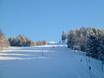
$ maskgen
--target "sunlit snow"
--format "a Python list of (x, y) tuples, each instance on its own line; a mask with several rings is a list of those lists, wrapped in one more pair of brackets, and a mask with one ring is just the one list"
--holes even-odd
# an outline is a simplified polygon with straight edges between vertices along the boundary
[(84, 53), (68, 49), (66, 46), (67, 45), (48, 45), (44, 46), (28, 47), (11, 47), (7, 49), (0, 52), (0, 78), (104, 78), (104, 70), (102, 68), (102, 62), (88, 57), (86, 57)]

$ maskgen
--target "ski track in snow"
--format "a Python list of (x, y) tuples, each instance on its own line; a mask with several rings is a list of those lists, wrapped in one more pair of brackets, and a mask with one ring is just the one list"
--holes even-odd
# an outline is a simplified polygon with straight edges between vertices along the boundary
[[(0, 78), (104, 78), (104, 70), (102, 70), (102, 65), (100, 61), (87, 57), (82, 53), (77, 53), (77, 51), (71, 50), (67, 48), (63, 45), (48, 45), (46, 46), (28, 47), (11, 47), (8, 49), (4, 50), (0, 52)], [(89, 68), (90, 66), (91, 70)]]

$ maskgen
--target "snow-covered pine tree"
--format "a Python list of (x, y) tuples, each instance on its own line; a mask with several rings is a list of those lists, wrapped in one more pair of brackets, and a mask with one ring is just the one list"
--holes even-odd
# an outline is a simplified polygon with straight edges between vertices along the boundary
[(75, 43), (74, 32), (75, 31), (72, 31), (68, 32), (67, 36), (68, 34), (67, 38), (67, 42), (68, 48), (72, 48), (72, 50)]
[(89, 35), (88, 33), (87, 40), (87, 49), (86, 47), (87, 51), (87, 55), (89, 55), (96, 58), (100, 58), (102, 48), (101, 50), (102, 47), (100, 46), (102, 45), (101, 42), (101, 33), (99, 29), (91, 28), (89, 32), (88, 30)]
[(66, 38), (66, 34), (63, 30), (61, 37), (62, 43), (65, 43), (67, 36)]
[(97, 57), (98, 53), (99, 42), (95, 36), (91, 35), (88, 37), (87, 44), (87, 55), (94, 57)]

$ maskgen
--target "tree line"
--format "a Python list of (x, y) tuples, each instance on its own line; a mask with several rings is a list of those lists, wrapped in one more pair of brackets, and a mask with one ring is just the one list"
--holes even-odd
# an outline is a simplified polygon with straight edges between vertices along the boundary
[(65, 42), (66, 41), (68, 48), (74, 49), (75, 50), (79, 50), (87, 53), (86, 54), (86, 55), (102, 60), (104, 60), (104, 29), (94, 28), (85, 28), (83, 27), (78, 29), (67, 31), (69, 32), (62, 32), (61, 38), (63, 39), (61, 40)]
[(15, 37), (6, 38), (6, 37), (2, 31), (0, 31), (0, 49), (5, 48), (11, 46), (21, 46), (19, 47), (24, 46), (35, 46), (44, 45), (48, 44), (47, 41), (43, 40), (44, 41), (35, 41), (37, 42), (30, 40), (32, 39), (30, 39), (23, 35), (19, 35)]

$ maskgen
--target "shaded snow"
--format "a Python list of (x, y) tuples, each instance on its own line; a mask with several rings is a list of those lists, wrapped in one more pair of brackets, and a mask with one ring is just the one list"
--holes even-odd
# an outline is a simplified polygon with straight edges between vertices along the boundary
[[(100, 61), (87, 57), (82, 53), (77, 53), (77, 51), (71, 50), (67, 48), (66, 49), (66, 45), (48, 45), (44, 46), (28, 47), (11, 47), (8, 49), (1, 52), (0, 53), (0, 78), (104, 78), (104, 71), (102, 71), (102, 66)], [(91, 70), (88, 68), (91, 67)]]

